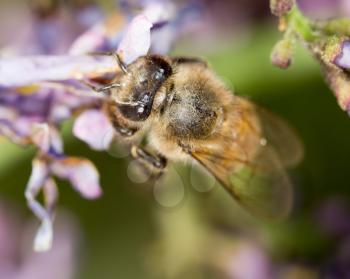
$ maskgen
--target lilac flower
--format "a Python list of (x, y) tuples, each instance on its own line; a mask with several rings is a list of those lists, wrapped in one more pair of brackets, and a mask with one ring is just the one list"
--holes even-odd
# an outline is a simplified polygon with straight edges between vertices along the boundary
[[(93, 149), (106, 150), (116, 134), (104, 111), (104, 99), (92, 91), (84, 82), (99, 79), (110, 79), (120, 70), (111, 57), (93, 56), (85, 53), (102, 50), (117, 51), (125, 63), (130, 63), (139, 57), (148, 53), (152, 46), (162, 43), (162, 51), (166, 53), (174, 40), (180, 33), (178, 29), (181, 25), (178, 20), (185, 20), (184, 15), (179, 16), (180, 9), (169, 1), (141, 1), (141, 12), (130, 17), (114, 13), (107, 20), (99, 21), (74, 41), (70, 49), (70, 54), (57, 56), (47, 55), (0, 58), (0, 133), (21, 145), (34, 144), (39, 151), (33, 162), (32, 173), (26, 188), (25, 194), (29, 207), (42, 222), (33, 244), (36, 251), (48, 250), (51, 246), (53, 234), (52, 226), (58, 193), (54, 178), (56, 177), (69, 181), (76, 190), (85, 198), (98, 198), (101, 193), (98, 173), (93, 164), (87, 159), (67, 156), (64, 152), (62, 140), (59, 133), (62, 122), (73, 117), (77, 117), (73, 130), (74, 135), (88, 144)], [(42, 46), (55, 28), (48, 27), (48, 32), (43, 35), (44, 40), (38, 39), (38, 45)], [(42, 191), (45, 201), (41, 204), (37, 198)], [(57, 51), (49, 47), (43, 53), (52, 53)], [(154, 30), (158, 35), (153, 37)], [(189, 12), (186, 17), (194, 14)]]
[[(101, 193), (98, 174), (92, 163), (85, 159), (65, 156), (63, 152), (63, 145), (58, 130), (59, 124), (71, 117), (75, 111), (83, 108), (98, 106), (102, 103), (98, 97), (87, 95), (82, 86), (74, 86), (73, 82), (65, 84), (57, 83), (41, 83), (28, 88), (16, 89), (18, 91), (2, 90), (0, 94), (0, 131), (14, 141), (20, 144), (27, 144), (31, 143), (37, 146), (39, 151), (37, 157), (33, 162), (33, 170), (26, 189), (26, 197), (29, 206), (42, 222), (42, 226), (38, 232), (34, 245), (36, 250), (46, 250), (51, 247), (52, 237), (52, 226), (53, 214), (57, 198), (56, 186), (52, 176), (56, 176), (70, 181), (75, 189), (87, 198), (97, 198)], [(35, 198), (42, 190), (46, 199), (45, 205), (41, 205)]]
[[(45, 123), (46, 124), (37, 124), (32, 134), (31, 139), (33, 143), (37, 145), (39, 152), (37, 158), (33, 160), (32, 173), (26, 188), (25, 195), (29, 206), (32, 210), (42, 222), (41, 226), (35, 239), (34, 248), (37, 251), (45, 251), (51, 248), (53, 234), (52, 225), (55, 207), (58, 196), (57, 188), (52, 176), (55, 176), (69, 181), (76, 190), (85, 198), (96, 198), (100, 196), (101, 192), (99, 182), (99, 176), (97, 171), (92, 163), (86, 159), (74, 157), (68, 157), (63, 154), (63, 146), (57, 130)], [(36, 198), (42, 190), (45, 198), (44, 205), (41, 205)]]

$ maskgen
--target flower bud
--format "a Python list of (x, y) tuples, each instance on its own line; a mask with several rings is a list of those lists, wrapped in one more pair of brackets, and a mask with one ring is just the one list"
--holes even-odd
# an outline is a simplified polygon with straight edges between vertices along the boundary
[(290, 39), (283, 39), (276, 44), (271, 54), (271, 60), (272, 64), (282, 69), (286, 69), (291, 65), (294, 52), (294, 44), (292, 40)]
[(271, 12), (275, 15), (279, 17), (286, 15), (287, 13), (291, 11), (291, 10), (294, 6), (295, 2), (295, 0), (270, 0), (270, 6)]

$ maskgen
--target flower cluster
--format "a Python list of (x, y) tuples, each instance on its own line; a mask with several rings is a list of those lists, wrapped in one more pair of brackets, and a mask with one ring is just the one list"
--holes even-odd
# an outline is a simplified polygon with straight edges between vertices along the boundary
[[(115, 136), (110, 122), (104, 111), (104, 99), (84, 84), (91, 80), (111, 79), (120, 69), (112, 57), (91, 55), (88, 53), (100, 51), (116, 51), (125, 63), (130, 63), (140, 56), (145, 55), (151, 51), (166, 54), (176, 38), (185, 30), (185, 21), (194, 20), (198, 17), (198, 9), (192, 5), (179, 6), (167, 1), (150, 0), (137, 2), (122, 1), (120, 10), (112, 13), (105, 19), (101, 19), (100, 13), (95, 10), (84, 10), (85, 22), (90, 28), (77, 38), (71, 41), (66, 54), (60, 54), (53, 46), (42, 45), (51, 40), (52, 31), (59, 27), (48, 20), (40, 22), (40, 30), (47, 29), (38, 36), (38, 40), (32, 43), (35, 47), (32, 55), (19, 56), (22, 52), (18, 46), (9, 46), (3, 50), (0, 62), (0, 133), (19, 145), (36, 145), (38, 152), (33, 161), (32, 173), (26, 188), (25, 195), (29, 206), (42, 223), (34, 242), (34, 250), (43, 251), (50, 249), (53, 235), (52, 225), (58, 194), (54, 176), (69, 181), (76, 190), (85, 198), (98, 198), (101, 194), (98, 173), (92, 162), (84, 158), (72, 157), (65, 154), (60, 133), (60, 126), (67, 119), (76, 118), (73, 130), (74, 135), (96, 150), (106, 150)], [(42, 191), (44, 198), (43, 204), (36, 199)], [(46, 50), (43, 56), (39, 50)], [(15, 52), (16, 56), (10, 54)]]
[(292, 0), (270, 0), (272, 12), (280, 18), (280, 30), (284, 32), (284, 36), (282, 40), (276, 44), (271, 55), (271, 59), (273, 64), (281, 68), (288, 68), (292, 62), (294, 46), (297, 41), (301, 41), (318, 61), (325, 75), (326, 80), (337, 99), (340, 107), (349, 114), (350, 112), (350, 76), (348, 71), (350, 67), (350, 18), (345, 18), (326, 20), (312, 20), (304, 16), (301, 12), (297, 4)]

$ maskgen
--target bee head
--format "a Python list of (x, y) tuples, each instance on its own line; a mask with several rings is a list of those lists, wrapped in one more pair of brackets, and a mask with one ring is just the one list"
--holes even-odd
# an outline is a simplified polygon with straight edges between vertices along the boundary
[(151, 113), (156, 94), (173, 73), (173, 70), (170, 63), (166, 59), (165, 57), (153, 55), (147, 55), (139, 58), (127, 67), (125, 72), (118, 81), (120, 87), (115, 91), (113, 91), (111, 95), (112, 99), (116, 101), (118, 109), (124, 117), (132, 121), (143, 121), (147, 119)]

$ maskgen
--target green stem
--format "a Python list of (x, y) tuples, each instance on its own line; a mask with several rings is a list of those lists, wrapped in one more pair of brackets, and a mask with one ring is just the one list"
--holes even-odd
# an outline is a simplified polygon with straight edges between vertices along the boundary
[(288, 28), (292, 29), (295, 33), (305, 41), (308, 43), (312, 43), (316, 40), (318, 36), (313, 32), (311, 25), (312, 25), (309, 19), (303, 15), (299, 8), (296, 6), (287, 14), (286, 18), (288, 22)]

